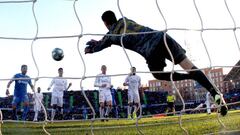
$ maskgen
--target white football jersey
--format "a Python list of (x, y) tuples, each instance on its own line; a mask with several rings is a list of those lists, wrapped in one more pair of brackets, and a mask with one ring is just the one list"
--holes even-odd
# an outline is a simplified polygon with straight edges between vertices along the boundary
[[(43, 94), (41, 93), (36, 93), (36, 96), (35, 94), (33, 95), (34, 99), (34, 111), (36, 112), (37, 111), (41, 111), (42, 107), (41, 108), (41, 103), (39, 102), (42, 102), (43, 98)], [(38, 101), (38, 99), (39, 99), (39, 100)]]
[[(37, 104), (37, 106), (41, 104), (38, 102), (40, 101), (41, 102), (43, 99), (43, 94), (41, 93), (36, 93), (36, 97), (34, 93), (33, 97), (34, 95), (34, 101), (36, 106)], [(37, 100), (37, 98), (38, 98), (38, 99)], [(39, 101), (38, 100), (39, 98)]]
[(211, 97), (210, 92), (207, 92), (206, 95), (206, 102), (210, 102), (211, 101)]
[(104, 74), (101, 74), (97, 75), (97, 76), (94, 83), (95, 86), (100, 86), (104, 84), (106, 84), (106, 87), (102, 88), (103, 87), (99, 87), (99, 90), (109, 90), (111, 86), (111, 78), (108, 76)]
[(58, 78), (54, 78), (51, 82), (50, 86), (49, 87), (49, 88), (53, 87), (51, 86), (54, 85), (52, 92), (52, 96), (63, 97), (63, 93), (67, 88), (67, 80), (59, 77)]
[(141, 78), (137, 75), (128, 75), (125, 80), (125, 83), (129, 84), (128, 85), (128, 90), (137, 91), (139, 90), (141, 83)]

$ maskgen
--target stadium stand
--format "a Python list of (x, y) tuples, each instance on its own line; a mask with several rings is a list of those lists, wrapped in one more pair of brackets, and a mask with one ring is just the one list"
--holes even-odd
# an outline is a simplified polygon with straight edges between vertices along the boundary
[[(88, 119), (92, 118), (91, 110), (88, 106), (86, 101), (83, 96), (81, 91), (66, 91), (64, 94), (64, 115), (63, 119), (65, 120)], [(143, 111), (143, 115), (152, 115), (166, 112), (165, 111), (167, 106), (166, 101), (167, 92), (161, 91), (146, 91), (141, 95), (141, 102)], [(113, 108), (110, 115), (114, 118), (125, 118), (127, 111), (127, 90), (116, 89), (112, 89), (112, 93), (114, 98)], [(11, 103), (13, 96), (6, 97), (0, 98), (0, 106), (3, 112), (3, 120), (11, 119)], [(99, 104), (98, 103), (98, 90), (86, 90), (85, 92), (96, 112), (98, 117)], [(228, 103), (235, 102), (240, 100), (240, 89), (235, 89), (227, 93), (226, 93), (224, 97)], [(51, 111), (51, 93), (43, 93), (44, 97), (43, 99), (43, 103), (46, 108), (49, 118)], [(34, 113), (33, 108), (33, 99), (31, 94), (29, 94), (30, 104), (30, 111), (27, 120), (33, 120)], [(199, 103), (192, 101), (186, 103), (186, 109), (196, 107)], [(182, 103), (176, 103), (175, 108), (176, 106), (176, 111), (181, 111)], [(240, 109), (238, 105), (233, 105), (228, 107), (231, 109)], [(20, 116), (23, 110), (21, 105), (19, 105), (18, 113)], [(39, 120), (43, 120), (43, 112), (40, 116)]]

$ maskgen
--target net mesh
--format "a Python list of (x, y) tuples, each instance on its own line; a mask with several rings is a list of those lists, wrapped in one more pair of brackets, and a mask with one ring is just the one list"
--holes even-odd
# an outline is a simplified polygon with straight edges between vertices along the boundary
[[(40, 69), (37, 60), (35, 47), (39, 44), (36, 43), (41, 40), (58, 39), (73, 39), (77, 41), (76, 44), (77, 44), (76, 48), (78, 52), (83, 68), (80, 76), (74, 77), (63, 77), (67, 79), (80, 80), (79, 88), (81, 89), (82, 94), (86, 101), (91, 111), (92, 116), (90, 125), (91, 134), (94, 134), (94, 121), (96, 121), (96, 113), (94, 108), (91, 102), (88, 98), (83, 87), (84, 80), (91, 78), (95, 78), (97, 76), (87, 76), (86, 73), (88, 68), (85, 63), (86, 61), (81, 50), (80, 43), (83, 37), (88, 36), (104, 36), (107, 34), (84, 33), (84, 28), (82, 24), (83, 19), (79, 19), (82, 17), (78, 11), (78, 8), (84, 8), (80, 5), (76, 4), (80, 1), (67, 1), (72, 4), (73, 12), (75, 16), (77, 21), (76, 21), (80, 28), (79, 34), (74, 34), (55, 36), (39, 36), (39, 31), (42, 29), (39, 26), (39, 22), (38, 17), (36, 13), (37, 5), (40, 1), (34, 0), (32, 1), (0, 1), (0, 4), (18, 4), (27, 3), (31, 4), (31, 9), (33, 17), (33, 22), (35, 26), (34, 34), (30, 37), (20, 37), (18, 36), (14, 37), (8, 36), (4, 36), (0, 37), (1, 40), (31, 41), (31, 51), (32, 59), (36, 68), (37, 72), (36, 76), (30, 79), (34, 79), (34, 86), (36, 86), (39, 80), (46, 79), (50, 79), (55, 78), (50, 76), (40, 76)], [(198, 32), (200, 39), (201, 43), (200, 43), (203, 47), (208, 60), (209, 66), (205, 68), (213, 69), (217, 67), (238, 67), (236, 66), (216, 66), (212, 64), (213, 59), (211, 57), (206, 40), (204, 36), (204, 32), (215, 31), (227, 31), (232, 33), (236, 45), (235, 49), (238, 50), (238, 54), (240, 51), (240, 47), (239, 45), (237, 33), (239, 29), (237, 25), (236, 20), (228, 4), (227, 0), (222, 1), (216, 3), (221, 3), (223, 7), (222, 10), (226, 11), (228, 15), (229, 21), (232, 25), (225, 27), (209, 27), (205, 26), (204, 17), (201, 12), (201, 11), (204, 6), (201, 6), (201, 2), (196, 0), (189, 0), (191, 7), (192, 11), (196, 13), (195, 16), (195, 20), (197, 20), (201, 27), (196, 28), (174, 27), (170, 27), (172, 22), (168, 22), (168, 17), (164, 14), (169, 11), (162, 6), (163, 1), (158, 0), (152, 1), (148, 3), (154, 3), (155, 6), (159, 14), (159, 18), (163, 20), (164, 24), (163, 29), (158, 31), (137, 33), (126, 33), (126, 22), (124, 18), (124, 32), (120, 35), (116, 35), (110, 34), (107, 36), (121, 36), (121, 44), (124, 54), (127, 58), (130, 68), (134, 65), (128, 53), (124, 47), (123, 40), (124, 36), (129, 35), (146, 34), (151, 33), (164, 32), (164, 42), (167, 49), (171, 57), (173, 63), (169, 72), (173, 73), (175, 71), (184, 71), (182, 70), (176, 70), (173, 57), (168, 47), (168, 43), (166, 41), (166, 33), (170, 33), (176, 31), (183, 31)], [(181, 111), (175, 113), (179, 114), (179, 120), (177, 123), (185, 134), (189, 134), (189, 130), (183, 127), (182, 116), (185, 112), (190, 111), (195, 111), (194, 108), (186, 109), (184, 100), (172, 79), (172, 74), (171, 79), (173, 89), (175, 89), (182, 103), (182, 107)], [(47, 134), (51, 134), (45, 128), (48, 122), (47, 111), (44, 105), (42, 103), (41, 105), (44, 111), (44, 120), (42, 125), (43, 131)], [(148, 115), (142, 116), (142, 107), (140, 104), (140, 114), (136, 121), (135, 125), (139, 134), (145, 134), (140, 130), (143, 125), (139, 125), (139, 120), (143, 117), (148, 117)], [(122, 10), (125, 5), (121, 5), (122, 0), (117, 0), (116, 4), (119, 12), (122, 17), (127, 16)], [(223, 128), (223, 133), (226, 129), (226, 127), (217, 114), (217, 120)], [(108, 75), (112, 77), (126, 76), (127, 73), (122, 74), (116, 73), (116, 74)], [(152, 72), (144, 71), (140, 71), (137, 73), (146, 73), (150, 74)], [(1, 122), (4, 122), (2, 112), (0, 112)], [(234, 104), (238, 104), (240, 102), (235, 102), (228, 105)], [(9, 80), (11, 79), (0, 79), (3, 81)], [(209, 81), (217, 88), (214, 84), (212, 80)], [(124, 126), (120, 126), (117, 128), (124, 128)], [(158, 71), (156, 72), (160, 73), (163, 71)], [(203, 108), (201, 109), (205, 110), (208, 108)], [(212, 78), (210, 73), (209, 78)]]

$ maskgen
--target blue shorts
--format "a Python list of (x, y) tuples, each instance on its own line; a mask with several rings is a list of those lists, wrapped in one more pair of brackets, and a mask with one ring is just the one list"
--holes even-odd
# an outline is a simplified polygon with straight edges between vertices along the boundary
[(22, 102), (29, 102), (29, 99), (27, 95), (21, 97), (19, 96), (14, 96), (13, 98), (12, 105), (18, 105)]

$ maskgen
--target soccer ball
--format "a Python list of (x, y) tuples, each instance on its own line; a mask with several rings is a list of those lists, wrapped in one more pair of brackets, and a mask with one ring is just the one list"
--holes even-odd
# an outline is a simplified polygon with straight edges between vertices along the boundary
[(52, 54), (52, 58), (57, 61), (59, 61), (63, 59), (64, 58), (64, 54), (63, 50), (59, 48), (55, 48), (54, 50), (53, 48)]

